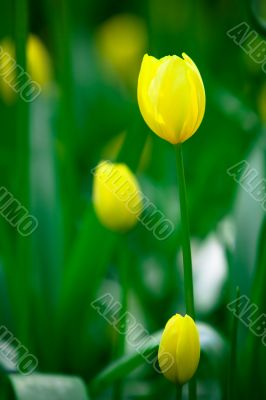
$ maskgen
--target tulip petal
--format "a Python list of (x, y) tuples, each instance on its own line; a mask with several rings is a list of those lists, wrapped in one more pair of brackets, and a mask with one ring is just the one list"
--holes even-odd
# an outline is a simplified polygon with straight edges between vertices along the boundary
[(154, 80), (153, 85), (155, 89), (154, 92), (158, 91), (157, 98), (156, 119), (160, 122), (162, 128), (162, 132), (160, 136), (172, 143), (177, 143), (179, 140), (179, 134), (182, 130), (184, 119), (187, 115), (188, 99), (188, 83), (185, 78), (186, 68), (182, 59), (176, 56), (172, 56), (165, 60), (158, 70), (156, 77)]
[(145, 54), (141, 66), (138, 82), (138, 101), (141, 113), (146, 123), (150, 128), (152, 130), (157, 134), (161, 133), (161, 128), (154, 117), (154, 107), (155, 99), (149, 95), (149, 89), (151, 82), (155, 75), (160, 65), (160, 60), (158, 60), (154, 57)]
[[(178, 383), (177, 372), (175, 355), (176, 353), (176, 343), (178, 339), (179, 332), (178, 323), (179, 320), (182, 319), (181, 315), (177, 314), (170, 318), (165, 327), (160, 343), (158, 355), (158, 359), (161, 370), (167, 379), (174, 383)], [(173, 355), (173, 358), (168, 358), (164, 356), (167, 354)], [(166, 364), (165, 360), (169, 360)]]
[(206, 102), (206, 98), (204, 86), (200, 73), (197, 67), (191, 58), (184, 53), (182, 53), (182, 55), (184, 59), (187, 63), (191, 70), (194, 77), (193, 81), (194, 81), (196, 92), (198, 100), (198, 107), (199, 111), (197, 121), (192, 134), (197, 130), (202, 121), (204, 115)]
[(191, 379), (195, 372), (197, 368), (199, 362), (200, 354), (200, 350), (199, 335), (195, 324), (193, 320), (190, 316), (186, 315), (183, 319), (181, 327), (181, 331), (179, 335), (176, 348), (177, 368), (177, 372), (178, 382), (182, 384), (186, 382)]
[(186, 117), (183, 126), (181, 133), (180, 131), (179, 142), (183, 142), (189, 138), (193, 133), (198, 119), (199, 113), (199, 109), (198, 98), (196, 89), (194, 81), (194, 77), (190, 68), (186, 66), (186, 79), (188, 83), (187, 88), (187, 92), (188, 100)]

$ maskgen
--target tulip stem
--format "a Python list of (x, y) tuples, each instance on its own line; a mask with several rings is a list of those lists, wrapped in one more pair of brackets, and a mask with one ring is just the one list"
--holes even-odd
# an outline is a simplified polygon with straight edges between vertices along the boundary
[[(26, 238), (17, 234), (17, 250), (15, 253), (17, 257), (16, 274), (14, 270), (15, 291), (18, 293), (13, 294), (13, 299), (15, 308), (15, 318), (17, 333), (25, 345), (28, 345), (30, 340), (29, 327), (29, 316), (28, 312), (29, 308), (30, 289), (31, 265), (31, 237)], [(29, 123), (29, 105), (22, 96), (18, 96), (16, 104), (16, 130), (17, 148), (16, 171), (17, 177), (15, 193), (21, 203), (26, 208), (30, 211), (30, 146)], [(26, 49), (28, 33), (28, 0), (16, 0), (14, 4), (15, 6), (15, 38), (16, 62), (22, 71), (27, 71)], [(21, 75), (20, 88), (26, 86), (27, 78), (28, 74), (24, 73)], [(17, 304), (15, 298), (19, 299)], [(23, 287), (20, 286), (23, 280)]]
[(125, 241), (122, 241), (122, 246), (124, 246), (119, 252), (119, 257), (120, 257), (118, 269), (119, 269), (120, 291), (121, 294), (120, 297), (121, 306), (119, 322), (119, 327), (124, 333), (119, 333), (118, 340), (117, 353), (117, 357), (124, 355), (125, 349), (126, 330), (127, 330), (126, 322), (127, 322), (126, 314), (128, 307), (128, 258), (127, 247)]
[[(120, 288), (120, 299), (121, 307), (120, 311), (119, 316), (118, 328), (120, 332), (118, 332), (117, 345), (115, 351), (115, 358), (119, 358), (124, 355), (125, 351), (127, 324), (127, 318), (126, 314), (128, 307), (128, 258), (127, 247), (123, 237), (121, 240), (119, 251), (118, 269)], [(116, 400), (122, 399), (123, 387), (122, 380), (117, 380), (114, 385), (113, 398)]]
[(237, 302), (236, 307), (236, 311), (233, 320), (231, 339), (231, 345), (230, 364), (229, 368), (228, 387), (228, 400), (232, 400), (235, 398), (236, 378), (237, 356), (237, 334), (238, 330), (239, 308), (239, 304), (240, 292), (239, 287), (237, 287), (236, 292), (236, 298)]
[(177, 387), (177, 394), (176, 399), (178, 400), (182, 400), (182, 386), (181, 385), (177, 385), (176, 389)]
[[(259, 240), (257, 260), (256, 261), (256, 273), (252, 288), (252, 292), (251, 300), (252, 298), (252, 303), (257, 305), (258, 309), (263, 309), (265, 302), (265, 291), (266, 271), (265, 267), (266, 263), (266, 249), (265, 245), (266, 237), (266, 216), (262, 224)], [(256, 379), (257, 375), (257, 371), (254, 367), (258, 362), (261, 352), (258, 347), (261, 345), (261, 338), (258, 336), (250, 332), (248, 336), (246, 345), (247, 353), (245, 358), (245, 362), (247, 367), (245, 373), (249, 375), (244, 375), (245, 383), (246, 381), (245, 389), (252, 393), (252, 384)]]
[[(187, 201), (186, 187), (184, 170), (182, 149), (182, 145), (181, 143), (176, 146), (177, 171), (178, 177), (179, 198), (180, 206), (181, 222), (182, 244), (183, 263), (184, 277), (185, 297), (186, 307), (186, 313), (192, 317), (195, 321), (194, 295), (193, 288), (192, 258), (191, 255), (190, 236), (189, 221)], [(196, 391), (196, 380), (194, 377), (189, 383), (189, 400), (196, 400), (197, 396)]]
[(183, 160), (182, 149), (182, 145), (178, 144), (176, 147), (177, 169), (178, 175), (179, 199), (180, 203), (181, 225), (182, 235), (182, 248), (183, 258), (184, 278), (185, 292), (186, 310), (187, 314), (191, 316), (195, 320), (194, 298), (193, 289), (193, 282), (192, 263), (190, 241), (189, 219), (188, 214), (187, 199), (185, 179)]

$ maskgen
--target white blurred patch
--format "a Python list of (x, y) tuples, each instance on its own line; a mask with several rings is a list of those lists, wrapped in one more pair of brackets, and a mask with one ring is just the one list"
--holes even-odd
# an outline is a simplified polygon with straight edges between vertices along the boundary
[[(7, 372), (16, 372), (17, 368), (18, 361), (18, 357), (17, 350), (12, 346), (8, 343), (4, 341), (0, 341), (0, 369)], [(6, 354), (10, 354), (7, 357)]]
[(226, 279), (228, 270), (227, 261), (224, 249), (222, 245), (215, 235), (211, 235), (203, 242), (192, 241), (193, 272), (194, 284), (194, 291), (196, 310), (202, 314), (206, 314), (210, 312), (218, 305)]

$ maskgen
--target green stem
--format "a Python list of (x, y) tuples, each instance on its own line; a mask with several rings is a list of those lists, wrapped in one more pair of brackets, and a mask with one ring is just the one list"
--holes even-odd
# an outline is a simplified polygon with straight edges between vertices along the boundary
[(228, 400), (233, 400), (235, 397), (236, 380), (237, 356), (237, 334), (238, 330), (239, 312), (239, 304), (240, 292), (239, 287), (237, 287), (236, 292), (236, 298), (237, 302), (236, 307), (236, 312), (233, 318), (232, 332), (231, 337), (231, 345), (230, 364), (229, 368), (228, 385)]
[[(189, 221), (186, 189), (184, 169), (183, 160), (182, 149), (182, 145), (178, 144), (176, 147), (177, 171), (178, 175), (179, 199), (180, 203), (181, 225), (182, 235), (182, 250), (183, 258), (184, 280), (185, 291), (186, 313), (192, 317), (195, 321), (194, 295), (193, 288), (192, 258), (191, 255), (190, 238)], [(189, 383), (189, 399), (194, 400), (197, 398), (196, 389), (196, 380), (194, 377)]]
[(189, 219), (188, 214), (187, 200), (185, 179), (183, 161), (182, 149), (182, 145), (178, 144), (176, 147), (177, 169), (178, 175), (179, 197), (181, 218), (182, 240), (183, 266), (184, 270), (185, 299), (186, 303), (186, 311), (195, 321), (194, 295), (193, 292), (193, 284), (192, 263), (190, 241)]
[[(259, 310), (265, 309), (265, 292), (266, 270), (265, 266), (266, 264), (266, 249), (265, 245), (266, 237), (266, 217), (264, 217), (261, 230), (257, 252), (257, 258), (256, 263), (255, 276), (251, 294), (251, 303), (256, 304)], [(257, 364), (262, 353), (261, 350), (259, 352), (259, 347), (261, 344), (261, 338), (257, 336), (251, 332), (249, 332), (246, 345), (247, 353), (245, 358), (246, 372), (243, 379), (245, 383), (245, 390), (252, 394), (252, 386), (257, 373), (256, 368), (253, 367)]]
[(176, 399), (178, 400), (182, 400), (182, 387), (181, 385), (177, 385), (176, 390), (177, 388), (177, 392), (176, 395), (177, 393)]
[[(54, 281), (54, 295), (56, 299), (56, 303), (60, 304), (60, 285), (63, 280), (63, 275), (66, 270), (73, 246), (75, 227), (75, 220), (78, 208), (76, 201), (78, 197), (75, 162), (75, 135), (72, 133), (76, 131), (75, 121), (73, 83), (72, 44), (72, 2), (65, 0), (58, 0), (55, 7), (54, 0), (45, 0), (44, 5), (51, 35), (51, 43), (53, 48), (55, 61), (54, 65), (55, 69), (55, 77), (58, 83), (60, 98), (56, 128), (56, 138), (60, 151), (57, 158), (56, 167), (58, 178), (58, 184), (61, 208), (59, 217), (62, 225), (60, 244), (62, 241), (62, 259), (60, 253), (60, 258), (58, 268), (58, 278), (56, 284)], [(45, 352), (44, 357), (54, 363), (53, 369), (57, 368), (55, 357), (51, 357)], [(55, 351), (61, 351), (63, 344), (60, 337), (60, 342)], [(49, 336), (43, 328), (43, 334), (46, 339)], [(55, 308), (50, 311), (56, 313)], [(62, 355), (56, 359), (62, 359)], [(51, 347), (52, 343), (47, 345)]]
[[(16, 320), (19, 338), (24, 344), (28, 344), (29, 309), (30, 285), (29, 281), (31, 273), (30, 237), (23, 237), (17, 233), (17, 271), (14, 277), (17, 289), (16, 297), (18, 304), (15, 305)], [(17, 144), (18, 153), (17, 154), (17, 180), (16, 195), (21, 204), (29, 210), (30, 206), (30, 185), (29, 154), (30, 143), (29, 134), (29, 110), (28, 103), (18, 94), (16, 109), (16, 122)], [(15, 38), (16, 58), (17, 64), (21, 67), (23, 71), (27, 71), (26, 51), (28, 31), (28, 0), (15, 0)], [(21, 78), (21, 88), (27, 81), (27, 75), (23, 74)]]
[[(121, 318), (119, 324), (125, 333), (127, 328), (126, 323), (127, 323), (126, 316), (126, 312), (128, 308), (128, 257), (127, 248), (119, 250), (122, 252), (120, 258), (119, 272), (119, 276), (121, 291), (121, 302), (122, 308), (121, 306), (120, 314)], [(125, 350), (126, 334), (119, 334), (118, 341), (118, 347), (117, 356), (120, 357), (125, 354)]]
[(57, 138), (63, 153), (58, 165), (60, 177), (60, 187), (62, 202), (62, 209), (64, 229), (64, 251), (65, 261), (68, 261), (69, 251), (73, 243), (75, 228), (75, 216), (77, 212), (77, 207), (76, 203), (77, 195), (77, 188), (78, 184), (75, 173), (75, 160), (76, 156), (75, 149), (75, 135), (72, 133), (76, 131), (76, 125), (74, 109), (73, 67), (72, 58), (72, 3), (66, 0), (58, 0), (56, 8), (53, 0), (46, 0), (45, 4), (47, 16), (52, 34), (51, 39), (53, 40), (56, 61), (56, 76), (60, 89), (60, 97), (59, 120), (57, 130)]
[[(119, 256), (119, 263), (118, 267), (120, 287), (121, 299), (120, 298), (121, 305), (119, 323), (119, 327), (123, 333), (118, 333), (118, 337), (117, 346), (115, 353), (115, 357), (118, 358), (122, 357), (125, 353), (126, 339), (127, 322), (126, 313), (128, 309), (128, 249), (126, 245), (125, 241), (122, 240), (122, 246), (120, 241)], [(121, 381), (117, 381), (114, 386), (114, 398), (117, 400), (122, 399), (122, 391), (123, 389)]]

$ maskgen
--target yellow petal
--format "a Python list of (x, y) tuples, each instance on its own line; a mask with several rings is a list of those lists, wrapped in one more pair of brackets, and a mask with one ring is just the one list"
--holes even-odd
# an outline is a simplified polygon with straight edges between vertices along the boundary
[(193, 134), (194, 134), (200, 125), (202, 121), (205, 111), (206, 102), (206, 98), (204, 86), (200, 73), (197, 67), (190, 57), (188, 56), (184, 53), (181, 54), (189, 67), (191, 71), (192, 80), (194, 84), (195, 88), (195, 92), (197, 97), (198, 109), (198, 117), (192, 133)]
[[(178, 382), (176, 362), (176, 349), (178, 337), (180, 332), (178, 328), (179, 322), (182, 315), (176, 314), (168, 320), (164, 330), (162, 336), (160, 343), (158, 354), (158, 360), (160, 368), (164, 375), (167, 379), (174, 383)], [(167, 357), (168, 353), (173, 357)], [(167, 363), (165, 362), (167, 359)]]
[(161, 128), (154, 116), (156, 108), (155, 108), (157, 100), (153, 93), (149, 91), (151, 83), (161, 63), (154, 57), (145, 54), (141, 66), (138, 82), (138, 101), (141, 113), (146, 123), (150, 128), (152, 130), (159, 135)]
[(160, 117), (163, 125), (163, 138), (174, 144), (179, 142), (187, 115), (190, 114), (190, 98), (189, 83), (186, 74), (186, 66), (184, 62), (180, 57), (172, 56), (168, 62), (166, 67), (160, 78), (161, 86), (158, 86), (159, 98), (157, 109), (157, 113)]
[(198, 366), (200, 355), (200, 348), (199, 335), (196, 326), (194, 322), (190, 316), (186, 315), (182, 321), (181, 327), (181, 331), (178, 337), (176, 349), (177, 375), (178, 382), (182, 384), (190, 380), (194, 374)]

